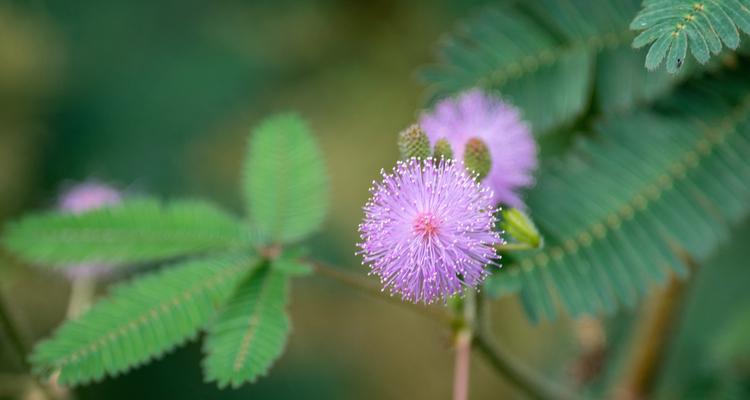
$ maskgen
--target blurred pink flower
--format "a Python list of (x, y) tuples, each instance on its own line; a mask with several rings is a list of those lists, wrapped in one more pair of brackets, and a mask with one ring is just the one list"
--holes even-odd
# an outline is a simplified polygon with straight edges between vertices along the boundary
[[(107, 185), (94, 182), (87, 182), (73, 186), (63, 193), (58, 202), (58, 208), (63, 211), (77, 214), (107, 206), (118, 204), (121, 200), (121, 195), (119, 191)], [(108, 264), (98, 263), (86, 263), (84, 264), (72, 265), (65, 267), (65, 273), (70, 279), (85, 278), (94, 278), (109, 274), (114, 266)]]
[(474, 137), (480, 139), (488, 146), (492, 165), (490, 171), (483, 181), (494, 191), (494, 201), (522, 209), (524, 205), (519, 193), (519, 189), (530, 186), (534, 183), (533, 172), (537, 165), (537, 146), (528, 126), (521, 118), (518, 109), (475, 88), (454, 98), (450, 98), (440, 101), (432, 112), (422, 114), (419, 122), (434, 147), (435, 142), (443, 138), (451, 144), (455, 160), (462, 160), (467, 142)]

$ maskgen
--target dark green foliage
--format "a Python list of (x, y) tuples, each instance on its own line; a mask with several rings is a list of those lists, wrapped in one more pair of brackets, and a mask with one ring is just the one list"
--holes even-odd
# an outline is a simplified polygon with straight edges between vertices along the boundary
[(629, 44), (634, 34), (627, 27), (637, 12), (640, 0), (593, 1), (575, 0), (561, 2), (553, 0), (541, 0), (532, 2), (519, 2), (517, 6), (498, 7), (482, 11), (476, 18), (466, 21), (455, 34), (442, 42), (439, 64), (424, 70), (421, 77), (430, 85), (430, 99), (440, 98), (474, 87), (480, 87), (495, 91), (522, 110), (524, 118), (529, 121), (535, 133), (544, 133), (569, 124), (586, 111), (595, 100), (596, 107), (606, 112), (627, 110), (637, 104), (654, 100), (669, 90), (675, 81), (665, 73), (650, 73), (639, 67), (646, 52), (632, 50)]
[(127, 201), (120, 205), (95, 210), (81, 214), (52, 212), (30, 215), (10, 225), (5, 233), (4, 245), (26, 261), (60, 267), (74, 263), (91, 262), (124, 263), (151, 261), (185, 255), (232, 249), (247, 244), (250, 240), (248, 230), (234, 217), (207, 203), (199, 201), (175, 201), (165, 205), (154, 199), (141, 198)]
[(521, 280), (521, 301), (532, 319), (557, 316), (556, 297), (571, 314), (614, 312), (620, 304), (630, 307), (653, 284), (663, 283), (670, 272), (683, 277), (688, 273), (683, 258), (687, 256), (703, 261), (728, 234), (728, 227), (746, 215), (750, 206), (750, 93), (750, 84), (741, 77), (748, 72), (746, 68), (729, 77), (701, 82), (680, 91), (654, 111), (644, 110), (612, 118), (597, 127), (595, 139), (582, 139), (574, 151), (559, 162), (549, 164), (542, 172), (536, 187), (529, 195), (528, 205), (546, 241), (546, 247), (541, 250), (517, 255), (518, 262), (493, 275), (488, 285), (508, 286), (502, 280)]
[(685, 62), (688, 46), (693, 55), (701, 64), (705, 64), (713, 54), (718, 54), (722, 49), (722, 44), (730, 49), (737, 49), (740, 44), (740, 31), (750, 35), (750, 0), (712, 0), (706, 1), (684, 0), (645, 0), (642, 8), (629, 27), (635, 30), (643, 31), (633, 41), (633, 46), (639, 48), (651, 44), (646, 59), (645, 66), (650, 70), (657, 69), (664, 59), (667, 72), (676, 73)]
[(305, 122), (295, 114), (281, 114), (264, 120), (254, 131), (250, 140), (248, 154), (244, 167), (244, 192), (251, 222), (260, 233), (264, 242), (287, 242), (300, 240), (319, 228), (323, 221), (327, 207), (327, 178), (321, 153)]
[(206, 357), (203, 364), (207, 381), (216, 381), (219, 387), (230, 386), (236, 388), (247, 382), (254, 382), (259, 377), (266, 374), (271, 365), (283, 352), (290, 326), (285, 309), (288, 296), (288, 280), (284, 273), (268, 265), (264, 265), (238, 287), (210, 328), (204, 346)]
[(59, 371), (58, 383), (68, 385), (85, 383), (122, 373), (151, 360), (195, 337), (210, 321), (216, 310), (232, 292), (234, 288), (249, 271), (258, 264), (257, 258), (245, 255), (231, 255), (184, 262), (115, 287), (107, 298), (97, 303), (79, 318), (65, 323), (55, 333), (53, 337), (38, 344), (31, 358), (35, 371), (40, 374), (48, 375)]
[[(122, 204), (79, 214), (53, 212), (27, 216), (9, 227), (3, 243), (24, 261), (61, 266), (89, 262), (124, 263), (152, 261), (204, 253), (223, 253), (180, 263), (114, 288), (107, 298), (97, 303), (79, 318), (65, 322), (52, 337), (37, 346), (31, 358), (34, 370), (41, 375), (59, 374), (59, 384), (75, 385), (116, 375), (148, 362), (194, 337), (204, 328), (208, 328), (205, 365), (207, 380), (215, 381), (222, 387), (256, 381), (282, 353), (290, 329), (285, 310), (289, 277), (309, 274), (311, 269), (300, 261), (299, 250), (285, 251), (280, 242), (301, 240), (319, 227), (325, 214), (327, 192), (326, 177), (319, 151), (304, 122), (294, 115), (282, 115), (269, 119), (256, 130), (245, 165), (245, 191), (253, 225), (249, 226), (205, 202), (176, 201), (166, 205), (152, 199), (131, 199)], [(265, 258), (246, 254), (258, 247)]]

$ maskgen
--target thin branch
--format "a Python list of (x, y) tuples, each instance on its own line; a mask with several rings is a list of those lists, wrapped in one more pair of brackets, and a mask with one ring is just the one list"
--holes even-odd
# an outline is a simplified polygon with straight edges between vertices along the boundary
[(28, 350), (20, 332), (15, 325), (3, 298), (0, 295), (0, 323), (10, 343), (10, 346), (24, 369), (28, 369), (29, 366), (26, 360), (26, 355)]
[(365, 279), (360, 275), (348, 272), (342, 268), (334, 267), (322, 262), (309, 260), (303, 260), (303, 262), (313, 267), (314, 271), (319, 274), (376, 298), (384, 300), (397, 305), (403, 306), (412, 311), (446, 324), (451, 321), (450, 317), (445, 310), (432, 307), (403, 301), (388, 294), (375, 282)]
[[(473, 334), (473, 340), (465, 347), (470, 349), (472, 342), (478, 351), (482, 353), (498, 372), (502, 374), (532, 398), (536, 399), (565, 400), (571, 400), (577, 398), (565, 390), (552, 384), (496, 347), (487, 333), (479, 329)], [(408, 308), (423, 315), (435, 318), (440, 322), (451, 323), (451, 318), (444, 310), (421, 306), (416, 304), (405, 302), (383, 294), (383, 290), (376, 284), (364, 279), (359, 275), (350, 273), (341, 268), (331, 266), (325, 263), (309, 260), (301, 260), (307, 264), (312, 266), (316, 273), (337, 281), (367, 294)], [(486, 326), (483, 315), (487, 305), (480, 305), (475, 316), (476, 322), (476, 328)], [(486, 300), (479, 298), (480, 303)], [(466, 379), (468, 386), (468, 373)]]
[(453, 400), (468, 400), (469, 386), (470, 362), (472, 335), (470, 329), (462, 329), (456, 334), (455, 345), (454, 383), (453, 388)]
[(96, 290), (96, 282), (94, 278), (88, 277), (75, 278), (71, 283), (71, 291), (66, 315), (67, 319), (73, 319), (77, 317), (90, 307)]
[(453, 400), (468, 400), (469, 396), (470, 372), (470, 364), (472, 340), (477, 310), (477, 293), (472, 289), (466, 291), (465, 295), (454, 309), (456, 316), (456, 320), (454, 324), (455, 352)]
[(639, 323), (635, 326), (632, 340), (629, 346), (631, 350), (619, 382), (615, 386), (612, 394), (614, 398), (622, 399), (645, 398), (649, 393), (661, 365), (678, 316), (681, 308), (686, 284), (672, 275), (667, 287), (654, 294), (650, 301), (644, 304), (645, 315), (639, 319)]
[(488, 299), (479, 291), (477, 298), (477, 306), (475, 323), (474, 344), (475, 349), (481, 353), (497, 371), (531, 398), (541, 400), (570, 400), (577, 399), (577, 396), (563, 388), (549, 381), (507, 353), (495, 344), (490, 333), (490, 316)]
[(541, 400), (569, 400), (576, 399), (576, 396), (566, 390), (551, 383), (521, 363), (494, 344), (489, 335), (483, 332), (477, 332), (474, 337), (474, 343), (475, 347), (490, 363), (496, 370), (531, 398)]
[[(0, 296), (0, 324), (8, 339), (10, 346), (18, 359), (25, 370), (29, 370), (30, 366), (27, 361), (26, 356), (28, 348), (19, 329), (18, 330), (9, 312), (9, 310), (1, 294)], [(55, 398), (44, 384), (38, 382), (31, 377), (30, 382), (33, 387), (39, 390), (39, 395), (46, 399), (51, 399)]]

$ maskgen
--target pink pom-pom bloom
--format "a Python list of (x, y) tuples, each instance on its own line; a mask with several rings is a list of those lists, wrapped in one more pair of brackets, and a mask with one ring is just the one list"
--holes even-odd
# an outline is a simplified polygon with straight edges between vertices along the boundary
[(492, 191), (474, 179), (464, 168), (462, 163), (448, 160), (435, 161), (428, 159), (423, 162), (413, 158), (398, 164), (390, 175), (381, 170), (383, 180), (371, 188), (372, 196), (364, 208), (365, 217), (359, 228), (362, 242), (358, 244), (365, 263), (369, 264), (373, 273), (379, 276), (385, 288), (389, 288), (392, 294), (398, 293), (407, 301), (428, 303), (462, 293), (465, 287), (476, 287), (488, 273), (485, 267), (498, 258), (493, 246), (503, 242), (500, 236), (493, 228), (496, 222)]
[(534, 181), (532, 174), (537, 165), (537, 147), (528, 125), (522, 121), (518, 109), (475, 88), (454, 98), (448, 98), (438, 103), (433, 112), (423, 114), (420, 119), (420, 125), (427, 135), (432, 145), (437, 141), (444, 138), (451, 144), (456, 159), (462, 160), (466, 143), (473, 138), (479, 138), (486, 144), (489, 150), (492, 164), (490, 171), (483, 181), (494, 191), (494, 203), (499, 202), (522, 209), (524, 205), (519, 194), (519, 188), (531, 186)]
[(73, 213), (80, 213), (109, 205), (118, 204), (121, 200), (121, 196), (119, 192), (113, 188), (103, 184), (97, 183), (83, 183), (73, 187), (68, 190), (60, 197), (59, 204), (59, 209)]
[[(76, 185), (67, 190), (60, 198), (58, 202), (58, 208), (63, 211), (77, 214), (107, 206), (118, 204), (121, 200), (121, 195), (117, 190), (109, 186), (98, 183), (90, 182)], [(112, 265), (97, 263), (81, 264), (66, 267), (65, 272), (70, 279), (85, 278), (93, 278), (111, 273)]]

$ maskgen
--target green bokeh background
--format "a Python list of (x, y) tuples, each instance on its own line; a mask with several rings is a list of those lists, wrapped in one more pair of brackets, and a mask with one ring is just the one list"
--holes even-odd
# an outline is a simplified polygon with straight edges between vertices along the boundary
[[(395, 133), (412, 122), (423, 104), (423, 90), (415, 76), (417, 68), (432, 61), (435, 43), (463, 17), (480, 11), (483, 1), (440, 0), (355, 2), (340, 0), (280, 1), (157, 1), (32, 0), (0, 2), (0, 222), (55, 204), (57, 193), (74, 182), (93, 179), (115, 184), (129, 193), (149, 193), (168, 198), (188, 196), (209, 199), (240, 213), (239, 169), (249, 128), (269, 113), (294, 109), (308, 119), (321, 143), (332, 178), (332, 212), (322, 233), (310, 243), (315, 256), (362, 274), (366, 272), (354, 255), (356, 231), (371, 180), (396, 161)], [(201, 382), (199, 341), (132, 373), (78, 390), (80, 399), (266, 399), (448, 399), (451, 390), (452, 358), (447, 329), (414, 313), (315, 277), (295, 282), (291, 309), (294, 331), (286, 353), (265, 379), (237, 390), (218, 390)], [(721, 324), (741, 313), (746, 282), (750, 281), (746, 268), (750, 230), (745, 227), (725, 249), (702, 269), (689, 288), (688, 310), (679, 325), (685, 329), (672, 340), (659, 394), (679, 397), (712, 371), (708, 338), (721, 333)], [(580, 349), (576, 326), (567, 319), (530, 326), (513, 298), (499, 301), (493, 310), (499, 343), (552, 379), (566, 381)], [(62, 320), (69, 287), (59, 275), (11, 263), (0, 267), (0, 295), (12, 306), (13, 315), (30, 343), (47, 335)], [(472, 399), (516, 398), (520, 395), (476, 356), (472, 362)], [(0, 399), (17, 397), (19, 366), (0, 334)], [(612, 340), (625, 335), (633, 311), (624, 311), (612, 322)], [(725, 277), (734, 275), (736, 284), (727, 284)], [(713, 295), (720, 289), (722, 301)]]

